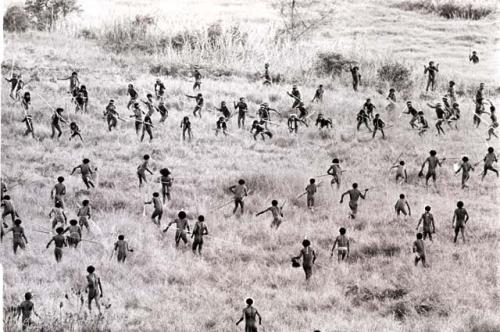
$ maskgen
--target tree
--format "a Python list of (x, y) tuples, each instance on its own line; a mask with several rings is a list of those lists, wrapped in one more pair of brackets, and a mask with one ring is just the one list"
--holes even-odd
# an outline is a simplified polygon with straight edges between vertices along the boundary
[(329, 1), (319, 2), (316, 0), (280, 0), (278, 4), (279, 13), (283, 20), (284, 26), (282, 32), (288, 35), (293, 42), (301, 38), (327, 24), (331, 21), (331, 17), (334, 11), (333, 2)]
[(53, 31), (55, 23), (59, 20), (74, 12), (80, 12), (81, 9), (77, 3), (77, 0), (26, 0), (25, 5), (25, 10), (33, 21), (38, 30), (44, 30)]
[(4, 15), (3, 20), (3, 27), (5, 31), (16, 32), (25, 32), (29, 28), (30, 24), (29, 18), (27, 14), (22, 7), (15, 5), (9, 7)]

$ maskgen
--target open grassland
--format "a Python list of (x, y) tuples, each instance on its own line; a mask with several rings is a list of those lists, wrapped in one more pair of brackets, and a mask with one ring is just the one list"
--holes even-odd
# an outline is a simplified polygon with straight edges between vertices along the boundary
[[(183, 94), (192, 92), (190, 79), (164, 76), (170, 113), (166, 125), (155, 127), (153, 143), (139, 143), (131, 123), (119, 122), (119, 130), (109, 133), (101, 113), (110, 97), (117, 100), (119, 113), (126, 116), (126, 84), (133, 82), (143, 94), (152, 88), (155, 76), (149, 73), (151, 64), (183, 60), (172, 53), (170, 57), (107, 53), (95, 42), (54, 34), (30, 33), (22, 35), (7, 35), (2, 73), (8, 76), (12, 57), (15, 53), (15, 71), (37, 73), (40, 80), (31, 84), (35, 129), (40, 142), (23, 136), (22, 109), (9, 103), (7, 86), (2, 84), (2, 174), (10, 186), (20, 182), (11, 192), (24, 223), (30, 243), (26, 251), (15, 257), (10, 250), (10, 235), (2, 245), (6, 307), (20, 303), (24, 292), (31, 289), (47, 330), (93, 330), (178, 331), (234, 331), (245, 296), (253, 296), (268, 331), (497, 331), (500, 327), (498, 315), (498, 182), (494, 176), (481, 183), (478, 170), (472, 177), (470, 190), (463, 192), (448, 160), (439, 172), (439, 191), (425, 188), (416, 175), (429, 149), (436, 149), (441, 156), (456, 157), (467, 154), (475, 162), (481, 159), (488, 145), (484, 141), (486, 129), (472, 129), (472, 109), (469, 96), (463, 96), (460, 132), (451, 131), (442, 139), (432, 131), (422, 138), (410, 130), (400, 104), (394, 114), (384, 112), (385, 100), (371, 85), (355, 95), (337, 80), (330, 84), (323, 105), (312, 108), (333, 118), (334, 130), (321, 135), (312, 127), (292, 137), (283, 126), (274, 129), (274, 139), (255, 143), (248, 132), (238, 131), (234, 118), (230, 123), (232, 137), (214, 137), (215, 113), (204, 112), (202, 120), (193, 120), (194, 141), (181, 143), (179, 126), (182, 116), (190, 115), (193, 105)], [(488, 70), (496, 65), (492, 51), (495, 35), (487, 32), (493, 21), (467, 23), (475, 28), (459, 30), (459, 23), (429, 16), (420, 16), (372, 2), (363, 5), (343, 3), (339, 18), (353, 25), (337, 24), (330, 38), (349, 41), (352, 54), (358, 58), (396, 57), (418, 67), (430, 57), (441, 63), (443, 85), (448, 77), (467, 87), (485, 80), (495, 103), (493, 91), (499, 80)], [(152, 175), (150, 185), (138, 190), (135, 170), (145, 153), (151, 154), (153, 170), (169, 167), (177, 179), (173, 189), (173, 200), (167, 204), (163, 225), (184, 208), (191, 218), (204, 213), (212, 238), (207, 238), (203, 258), (194, 258), (189, 249), (175, 251), (172, 233), (163, 234), (142, 213), (144, 199), (161, 188)], [(239, 73), (260, 71), (262, 62), (269, 61), (274, 71), (300, 76), (293, 63), (309, 67), (314, 53), (292, 51), (305, 57), (286, 58), (263, 51), (261, 58), (227, 63), (236, 73), (229, 77), (205, 78), (202, 89), (209, 109), (226, 99), (229, 103), (244, 95), (252, 112), (265, 100), (286, 113), (291, 103), (285, 93), (289, 85), (265, 87)], [(95, 210), (92, 233), (83, 235), (103, 245), (83, 244), (80, 250), (65, 250), (63, 262), (56, 265), (51, 250), (44, 250), (50, 236), (33, 230), (50, 227), (47, 215), (51, 206), (50, 189), (59, 175), (67, 177), (69, 218), (75, 217), (76, 204), (89, 197)], [(348, 170), (341, 191), (357, 181), (361, 188), (372, 187), (356, 221), (346, 219), (348, 206), (338, 204), (339, 194), (324, 181), (319, 190), (315, 213), (306, 209), (304, 200), (293, 199), (302, 192), (310, 177), (324, 173), (335, 155)], [(66, 83), (53, 80), (77, 68), (90, 93), (90, 114), (69, 114), (71, 120), (81, 124), (84, 144), (69, 140), (67, 131), (59, 142), (49, 139), (51, 110), (39, 96), (55, 107), (71, 109)], [(101, 319), (79, 313), (78, 299), (72, 290), (84, 288), (86, 265), (94, 265), (103, 282), (105, 304), (112, 304)], [(427, 244), (430, 269), (413, 268), (411, 251), (417, 218), (425, 205), (432, 205), (437, 227), (436, 240)], [(354, 133), (355, 113), (366, 97), (372, 97), (384, 120), (395, 126), (387, 129), (388, 140), (371, 140), (367, 132)], [(289, 258), (297, 254), (306, 235), (320, 255), (312, 282), (306, 286), (302, 269), (291, 269)], [(463, 200), (471, 216), (468, 244), (452, 245), (451, 217), (457, 200)], [(226, 188), (244, 177), (253, 193), (247, 200), (247, 213), (233, 218), (230, 207), (214, 209), (231, 198)], [(347, 227), (353, 250), (348, 264), (340, 265), (327, 257), (334, 237), (341, 226)], [(68, 174), (85, 156), (98, 168), (98, 189), (86, 192), (78, 176)], [(253, 217), (273, 199), (289, 200), (284, 209), (285, 221), (278, 231), (269, 230), (270, 216)], [(134, 251), (123, 266), (108, 258), (118, 234), (124, 234)], [(401, 152), (408, 166), (410, 184), (396, 186), (388, 169)], [(475, 68), (467, 64), (468, 43), (458, 38), (468, 38), (471, 33), (485, 41), (477, 46), (483, 62)], [(400, 193), (405, 193), (412, 205), (413, 216), (406, 221), (394, 219), (393, 206)], [(302, 95), (311, 99), (315, 82), (300, 80)], [(353, 42), (348, 30), (362, 32), (364, 42)], [(395, 49), (385, 55), (373, 45), (389, 44)], [(213, 70), (217, 64), (199, 58), (204, 70)], [(420, 97), (422, 78), (418, 79), (412, 97)], [(422, 98), (414, 102), (432, 118)], [(256, 26), (270, 17), (248, 20)], [(196, 61), (186, 55), (186, 69)], [(425, 99), (440, 100), (442, 92)], [(456, 43), (444, 43), (451, 38), (457, 38)], [(17, 330), (8, 322), (7, 331)], [(413, 44), (415, 51), (403, 50)], [(498, 140), (490, 144), (498, 148)]]

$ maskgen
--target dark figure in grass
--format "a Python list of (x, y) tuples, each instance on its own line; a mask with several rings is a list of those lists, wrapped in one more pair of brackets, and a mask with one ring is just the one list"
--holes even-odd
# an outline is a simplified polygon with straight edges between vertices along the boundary
[(203, 215), (200, 215), (197, 222), (196, 222), (192, 232), (191, 237), (192, 239), (194, 236), (194, 240), (192, 246), (192, 250), (195, 255), (197, 251), (201, 257), (201, 253), (203, 246), (204, 241), (203, 238), (206, 235), (208, 235), (208, 229), (206, 225), (205, 224), (205, 219)]
[(468, 213), (464, 207), (464, 203), (462, 201), (458, 201), (460, 202), (457, 202), (457, 209), (455, 209), (452, 221), (452, 226), (454, 229), (454, 244), (455, 242), (456, 244), (459, 233), (461, 233), (464, 244), (466, 242), (465, 235), (465, 226), (469, 219), (469, 217)]
[(356, 118), (357, 122), (357, 124), (356, 129), (359, 131), (361, 127), (361, 125), (365, 125), (366, 128), (371, 132), (372, 132), (372, 129), (370, 127), (368, 122), (369, 118), (369, 117), (366, 112), (365, 109), (361, 109), (357, 114)]
[(170, 193), (173, 182), (173, 179), (172, 179), (170, 170), (168, 168), (164, 168), (160, 170), (161, 177), (160, 179), (162, 188), (161, 193), (162, 191), (162, 195), (163, 203), (167, 202), (165, 201), (167, 200), (171, 201), (171, 195)]
[(60, 126), (60, 122), (61, 123), (67, 124), (67, 122), (62, 116), (63, 111), (64, 113), (64, 109), (60, 108), (57, 108), (54, 112), (51, 118), (51, 129), (52, 131), (51, 138), (54, 138), (56, 134), (56, 130), (58, 134), (57, 137), (58, 139), (62, 134), (62, 130)]
[(233, 214), (235, 214), (238, 208), (239, 207), (240, 207), (240, 211), (243, 215), (244, 211), (244, 202), (243, 202), (245, 197), (248, 196), (248, 189), (245, 184), (245, 181), (242, 179), (240, 179), (237, 185), (234, 185), (228, 188), (234, 196), (234, 203), (235, 205), (233, 210)]
[(106, 108), (103, 114), (106, 119), (108, 125), (108, 129), (111, 133), (112, 129), (117, 127), (117, 122), (119, 117), (119, 113), (116, 111), (116, 107), (113, 99), (111, 99), (106, 107)]
[(186, 213), (184, 211), (180, 211), (178, 214), (178, 218), (170, 222), (167, 226), (163, 231), (164, 233), (168, 231), (169, 227), (175, 223), (177, 227), (175, 237), (176, 248), (178, 247), (181, 240), (186, 244), (188, 243), (187, 233), (189, 233), (190, 229), (188, 222)]
[(428, 66), (424, 66), (424, 74), (428, 74), (427, 84), (426, 89), (427, 93), (430, 87), (433, 92), (435, 89), (437, 72), (439, 72), (439, 64), (434, 65), (434, 61), (430, 61)]
[(350, 198), (349, 203), (349, 207), (351, 211), (349, 215), (350, 218), (355, 219), (356, 217), (357, 212), (358, 208), (358, 202), (359, 198), (366, 199), (366, 194), (369, 189), (365, 189), (363, 194), (356, 188), (358, 188), (358, 184), (357, 183), (353, 183), (352, 185), (352, 189), (349, 190), (343, 193), (341, 196), (340, 204), (342, 204), (345, 195), (349, 195)]
[(67, 227), (62, 234), (69, 232), (69, 234), (66, 238), (68, 246), (76, 249), (81, 240), (82, 236), (82, 230), (80, 226), (78, 225), (78, 221), (75, 219), (71, 219), (69, 223), (71, 225)]
[(432, 178), (434, 184), (436, 187), (437, 170), (437, 166), (441, 167), (442, 163), (445, 159), (440, 160), (436, 157), (437, 153), (435, 150), (431, 150), (429, 154), (431, 155), (424, 161), (424, 162), (418, 175), (421, 177), (423, 176), (423, 171), (425, 167), (426, 164), (428, 164), (428, 168), (427, 172), (425, 176), (426, 183), (426, 187), (428, 185), (428, 181)]
[(264, 120), (263, 120), (259, 122), (258, 120), (254, 120), (250, 132), (254, 134), (253, 136), (254, 140), (257, 140), (257, 136), (260, 135), (262, 140), (265, 141), (265, 136), (267, 136), (272, 139), (273, 135), (268, 129), (266, 129)]
[(118, 240), (114, 245), (114, 252), (117, 252), (117, 261), (120, 263), (124, 263), (126, 259), (128, 251), (129, 252), (133, 252), (134, 250), (129, 248), (128, 242), (124, 240), (126, 239), (124, 235), (120, 235), (118, 236)]
[(144, 139), (146, 133), (148, 134), (150, 141), (150, 143), (153, 139), (153, 137), (152, 128), (154, 127), (152, 123), (151, 117), (148, 115), (147, 114), (144, 118), (142, 129), (142, 133), (140, 141), (142, 142)]
[(412, 250), (415, 256), (414, 263), (416, 267), (420, 261), (423, 267), (427, 267), (426, 262), (425, 244), (422, 238), (424, 238), (423, 237), (422, 233), (417, 233), (416, 237), (416, 241), (413, 242), (413, 245)]
[(92, 181), (92, 177), (93, 173), (92, 169), (90, 165), (90, 160), (86, 158), (85, 158), (80, 165), (77, 166), (72, 170), (71, 175), (73, 175), (76, 170), (80, 169), (81, 172), (82, 180), (86, 186), (87, 189), (94, 188), (96, 187)]
[(312, 100), (310, 101), (313, 102), (322, 103), (323, 101), (323, 96), (324, 92), (323, 85), (320, 84), (316, 90), (315, 94)]
[(256, 216), (259, 216), (267, 212), (271, 212), (273, 219), (271, 223), (271, 228), (276, 227), (274, 228), (278, 229), (282, 222), (283, 215), (282, 208), (278, 206), (278, 201), (276, 200), (272, 200), (271, 205), (272, 206), (256, 214)]
[(483, 160), (484, 162), (484, 166), (482, 176), (481, 180), (482, 178), (483, 181), (488, 172), (489, 171), (494, 172), (499, 178), (499, 173), (497, 169), (493, 166), (498, 160), (493, 147), (489, 147), (488, 149), (488, 153), (486, 155)]
[(150, 156), (147, 154), (143, 156), (143, 161), (137, 168), (137, 174), (139, 181), (139, 188), (141, 188), (143, 184), (144, 183), (142, 182), (147, 183), (146, 172), (149, 172), (153, 176), (153, 172), (149, 169), (149, 164)]
[(14, 226), (9, 229), (5, 232), (5, 235), (12, 231), (13, 235), (13, 250), (14, 254), (17, 254), (17, 250), (18, 248), (25, 249), (25, 245), (28, 244), (28, 241), (25, 234), (24, 230), (25, 229), (21, 226), (22, 222), (19, 218), (14, 221)]
[(301, 249), (300, 254), (292, 259), (297, 260), (298, 260), (302, 258), (302, 266), (305, 273), (306, 282), (307, 280), (308, 282), (313, 273), (313, 266), (315, 262), (316, 258), (316, 253), (313, 248), (311, 248), (310, 244), (311, 246), (310, 240), (306, 239), (302, 241), (302, 243), (303, 249)]
[(256, 309), (252, 306), (254, 302), (252, 298), (247, 298), (246, 301), (247, 306), (243, 311), (241, 318), (236, 322), (236, 326), (238, 326), (244, 319), (245, 321), (245, 332), (258, 332), (257, 325), (257, 316), (259, 320), (259, 325), (263, 324), (262, 323), (262, 319), (260, 315)]
[(361, 83), (361, 75), (359, 71), (359, 67), (357, 66), (352, 67), (352, 65), (349, 65), (349, 71), (351, 72), (352, 78), (352, 83), (353, 89), (356, 93), (358, 91), (358, 87)]
[(53, 236), (46, 246), (47, 250), (48, 249), (53, 241), (55, 246), (54, 253), (56, 261), (56, 262), (60, 262), (62, 259), (63, 251), (63, 247), (67, 247), (68, 245), (65, 237), (63, 234), (64, 230), (63, 227), (58, 227), (56, 230), (57, 235)]
[(33, 320), (31, 318), (32, 313), (39, 318), (41, 318), (35, 310), (34, 305), (32, 301), (33, 297), (31, 293), (27, 292), (26, 294), (25, 292), (25, 299), (17, 308), (17, 317), (21, 317), (22, 323), (22, 330), (25, 331), (26, 329), (30, 329), (34, 324)]
[(329, 129), (333, 127), (333, 123), (331, 118), (325, 118), (322, 113), (319, 113), (317, 118), (316, 119), (315, 126), (319, 127), (320, 130), (325, 129)]
[(182, 129), (182, 138), (184, 142), (186, 139), (186, 132), (188, 136), (188, 141), (191, 141), (192, 137), (192, 134), (191, 123), (189, 119), (189, 117), (185, 116), (182, 121), (180, 126)]
[(84, 292), (88, 292), (88, 305), (89, 311), (92, 311), (92, 302), (94, 301), (100, 314), (101, 312), (99, 299), (103, 297), (103, 293), (101, 281), (95, 272), (95, 267), (91, 266), (88, 266), (87, 269), (88, 274), (86, 278), (87, 280), (87, 285)]
[(70, 124), (70, 128), (71, 134), (69, 138), (69, 140), (70, 140), (75, 137), (79, 137), (82, 142), (83, 140), (83, 138), (82, 138), (79, 126), (75, 123), (77, 122), (71, 122)]
[(373, 120), (373, 124), (374, 128), (372, 135), (372, 139), (375, 138), (376, 133), (379, 131), (381, 132), (383, 140), (384, 138), (385, 140), (385, 134), (383, 129), (385, 126), (385, 122), (381, 119), (379, 114), (376, 114)]
[(27, 113), (21, 122), (27, 123), (26, 124), (26, 130), (23, 135), (27, 137), (30, 133), (32, 137), (34, 139), (35, 139), (34, 130), (33, 124), (32, 115)]
[(195, 107), (193, 111), (193, 116), (195, 117), (198, 115), (201, 119), (201, 111), (204, 104), (204, 99), (202, 94), (200, 93), (199, 92), (196, 96), (186, 95), (186, 97), (193, 99), (195, 99), (196, 103)]
[(416, 230), (418, 230), (421, 223), (423, 226), (423, 239), (425, 240), (428, 235), (430, 241), (432, 241), (432, 234), (436, 231), (434, 219), (434, 218), (431, 212), (430, 214), (431, 209), (430, 205), (425, 207), (425, 212), (424, 212), (419, 220), (417, 225)]
[(346, 229), (343, 227), (339, 229), (339, 231), (340, 235), (336, 237), (336, 238), (332, 247), (331, 252), (331, 256), (329, 257), (333, 257), (335, 248), (337, 247), (338, 257), (338, 263), (339, 263), (349, 257), (350, 251), (350, 246), (348, 237), (346, 235)]
[(234, 107), (236, 111), (237, 109), (238, 115), (238, 128), (243, 128), (244, 130), (245, 124), (246, 113), (248, 112), (248, 107), (246, 103), (245, 98), (241, 97), (238, 103), (234, 103)]
[(474, 168), (469, 161), (469, 159), (466, 155), (462, 158), (462, 162), (455, 174), (457, 174), (461, 171), (462, 172), (461, 187), (463, 189), (469, 188), (466, 183), (470, 178), (470, 172), (475, 170), (474, 169)]
[(476, 51), (472, 51), (472, 53), (469, 57), (469, 61), (473, 63), (474, 64), (478, 64), (479, 62), (479, 58)]
[(160, 194), (156, 191), (153, 195), (152, 199), (149, 201), (144, 202), (144, 204), (153, 204), (154, 210), (151, 216), (151, 220), (155, 225), (160, 226), (161, 224), (161, 220), (163, 213), (163, 207), (162, 202), (160, 199)]

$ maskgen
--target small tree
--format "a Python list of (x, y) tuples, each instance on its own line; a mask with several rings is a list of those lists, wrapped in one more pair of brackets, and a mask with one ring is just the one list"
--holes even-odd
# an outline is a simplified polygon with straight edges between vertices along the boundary
[(278, 5), (279, 13), (283, 20), (284, 28), (281, 32), (287, 34), (293, 42), (318, 29), (326, 24), (328, 24), (334, 11), (333, 2), (327, 1), (322, 3), (315, 0), (279, 0)]
[(74, 12), (80, 12), (81, 10), (76, 0), (26, 0), (25, 5), (25, 10), (33, 21), (38, 30), (46, 30), (53, 31), (55, 23), (59, 20)]

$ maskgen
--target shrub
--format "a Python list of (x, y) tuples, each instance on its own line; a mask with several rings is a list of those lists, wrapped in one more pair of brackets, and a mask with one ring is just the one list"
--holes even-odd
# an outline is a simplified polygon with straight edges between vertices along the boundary
[(11, 32), (24, 32), (30, 27), (30, 23), (28, 14), (24, 10), (22, 7), (15, 5), (9, 7), (4, 15), (3, 20), (3, 30)]
[(317, 58), (316, 62), (314, 66), (316, 73), (321, 76), (327, 75), (330, 76), (340, 76), (344, 68), (353, 63), (353, 61), (345, 58), (341, 54), (333, 52), (325, 52), (317, 54)]
[(478, 20), (487, 16), (494, 12), (494, 5), (487, 1), (479, 2), (473, 2), (469, 0), (422, 0), (410, 1), (408, 0), (394, 5), (398, 8), (409, 11), (420, 11), (426, 13), (432, 13), (448, 19), (456, 19), (458, 18), (463, 19)]
[(408, 90), (412, 86), (411, 71), (404, 65), (398, 62), (396, 62), (383, 64), (377, 71), (377, 76), (380, 81), (387, 82), (392, 87), (399, 91)]
[(77, 0), (26, 0), (25, 9), (38, 30), (53, 30), (54, 26), (56, 22), (72, 13), (81, 11), (81, 8), (77, 4)]

